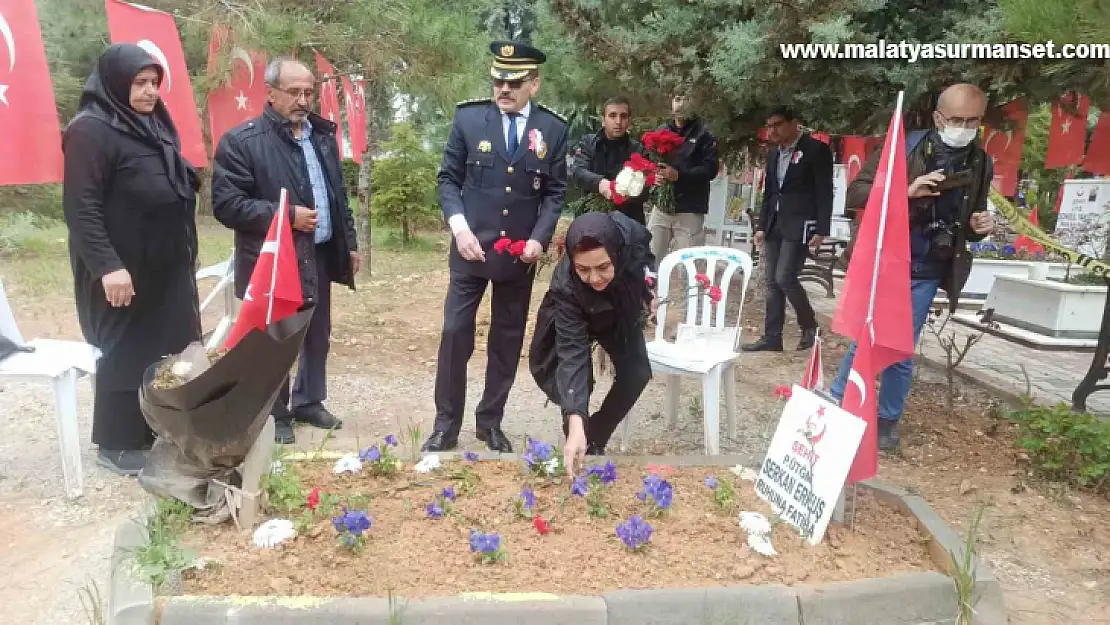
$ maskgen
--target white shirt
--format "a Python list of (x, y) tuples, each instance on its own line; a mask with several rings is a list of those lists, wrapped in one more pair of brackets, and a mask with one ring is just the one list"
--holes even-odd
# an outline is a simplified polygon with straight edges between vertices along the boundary
[[(524, 132), (530, 112), (531, 103), (527, 102), (523, 108), (519, 111), (515, 120), (516, 130), (518, 145), (524, 141)], [(457, 214), (448, 219), (448, 223), (453, 235), (458, 235), (458, 233), (465, 230), (469, 230), (469, 226), (463, 214)], [(506, 113), (501, 112), (503, 135), (506, 147), (508, 146), (508, 141), (510, 126), (510, 118)]]

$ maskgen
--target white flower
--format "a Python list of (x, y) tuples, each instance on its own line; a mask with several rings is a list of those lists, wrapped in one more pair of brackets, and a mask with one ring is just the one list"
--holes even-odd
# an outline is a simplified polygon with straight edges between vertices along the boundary
[(178, 376), (185, 376), (193, 369), (193, 363), (186, 361), (179, 361), (174, 363), (171, 369), (172, 374)]
[(643, 191), (646, 181), (645, 173), (636, 171), (638, 172), (633, 172), (632, 179), (628, 189), (630, 197), (639, 197)]
[(757, 534), (768, 534), (772, 531), (772, 527), (769, 521), (764, 515), (754, 512), (741, 512), (739, 516), (740, 527), (747, 532)]
[(769, 534), (753, 534), (748, 534), (747, 544), (752, 550), (766, 557), (774, 557), (778, 555), (771, 542)]
[(285, 519), (273, 519), (264, 523), (256, 529), (253, 535), (253, 541), (255, 545), (261, 548), (273, 548), (285, 541), (296, 536), (293, 521)]
[(434, 454), (423, 457), (421, 461), (416, 464), (414, 468), (416, 472), (424, 474), (441, 468), (442, 464), (439, 456)]
[(615, 179), (614, 182), (615, 191), (621, 195), (627, 197), (630, 195), (630, 189), (633, 182), (634, 172), (629, 168), (625, 166), (620, 172)]
[(559, 459), (556, 457), (551, 459), (544, 463), (544, 468), (547, 475), (554, 475), (558, 469), (559, 465)]
[(354, 473), (356, 474), (361, 472), (362, 464), (358, 457), (354, 455), (347, 455), (340, 458), (334, 465), (333, 470), (334, 474)]
[(755, 471), (738, 464), (729, 469), (731, 472), (746, 481), (755, 481), (758, 477), (758, 473)]

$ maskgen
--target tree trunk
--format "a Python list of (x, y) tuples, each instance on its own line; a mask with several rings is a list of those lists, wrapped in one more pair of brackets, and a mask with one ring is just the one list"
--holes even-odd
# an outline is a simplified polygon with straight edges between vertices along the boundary
[(359, 248), (364, 251), (366, 275), (372, 275), (371, 255), (372, 251), (371, 242), (372, 238), (371, 201), (370, 185), (372, 164), (373, 159), (368, 151), (363, 156), (363, 161), (360, 166), (357, 186), (358, 208), (355, 216), (357, 239)]
[(411, 238), (410, 227), (410, 222), (408, 217), (402, 217), (401, 225), (402, 227), (402, 243), (403, 247), (407, 247), (409, 243)]

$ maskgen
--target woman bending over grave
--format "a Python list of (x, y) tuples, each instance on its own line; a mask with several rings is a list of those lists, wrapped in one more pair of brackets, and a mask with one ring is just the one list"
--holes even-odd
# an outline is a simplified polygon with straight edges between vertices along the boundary
[[(654, 312), (656, 302), (646, 276), (655, 270), (656, 261), (650, 249), (651, 234), (644, 226), (618, 212), (607, 213), (591, 212), (574, 219), (567, 232), (564, 245), (567, 252), (554, 269), (549, 288), (540, 306), (529, 357), (531, 374), (550, 400), (561, 407), (567, 440), (564, 455), (567, 471), (572, 474), (582, 467), (585, 454), (602, 455), (614, 430), (633, 407), (652, 375), (643, 331), (647, 308)], [(593, 386), (591, 351), (595, 341), (609, 355), (615, 374), (613, 385), (596, 413), (589, 415), (589, 401)]]
[(163, 356), (181, 351), (191, 342), (201, 338), (199, 307), (194, 275), (197, 252), (195, 208), (199, 182), (194, 168), (182, 157), (177, 129), (158, 93), (164, 71), (154, 58), (138, 45), (124, 44), (109, 46), (84, 86), (78, 114), (64, 130), (64, 213), (69, 232), (69, 246), (79, 321), (86, 341), (102, 350), (96, 377), (92, 441), (99, 446), (98, 464), (124, 475), (137, 475), (154, 438), (141, 412), (138, 393), (145, 369)]

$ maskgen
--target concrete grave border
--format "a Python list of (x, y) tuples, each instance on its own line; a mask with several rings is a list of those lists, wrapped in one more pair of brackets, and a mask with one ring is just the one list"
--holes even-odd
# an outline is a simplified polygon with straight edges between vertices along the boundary
[[(597, 596), (559, 595), (544, 593), (473, 593), (400, 602), (402, 625), (505, 625), (523, 623), (534, 625), (853, 625), (880, 622), (884, 625), (955, 625), (957, 600), (953, 579), (936, 571), (846, 582), (794, 586), (770, 585), (678, 589), (620, 590)], [(382, 598), (155, 596), (149, 586), (136, 580), (129, 565), (131, 552), (144, 541), (145, 531), (139, 521), (129, 521), (118, 528), (115, 538), (108, 625), (314, 625), (392, 625), (389, 600)], [(930, 552), (939, 569), (948, 572), (951, 565), (950, 554), (962, 557), (963, 542), (920, 497), (878, 482), (862, 484), (878, 498), (915, 521), (929, 541)], [(1007, 621), (1001, 587), (980, 559), (976, 566), (975, 625), (1004, 625)], [(646, 465), (719, 467), (748, 466), (749, 458), (738, 456), (609, 457), (618, 465)], [(481, 453), (482, 460), (515, 460), (518, 455)], [(340, 454), (328, 453), (313, 456), (323, 459), (337, 458)], [(460, 456), (456, 453), (438, 454), (446, 459)]]

